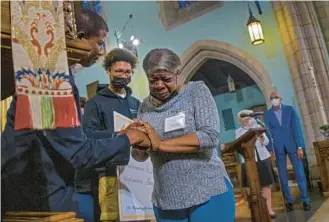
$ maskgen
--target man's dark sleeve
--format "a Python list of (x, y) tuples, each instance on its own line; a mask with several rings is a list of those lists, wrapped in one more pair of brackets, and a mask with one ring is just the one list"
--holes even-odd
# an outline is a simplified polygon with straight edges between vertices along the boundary
[(1, 136), (1, 170), (3, 170), (9, 162), (13, 159), (17, 158), (25, 153), (28, 149), (32, 149), (35, 143), (38, 138), (34, 130), (30, 130), (16, 131), (14, 129), (14, 120), (16, 100), (16, 96), (13, 96), (13, 99), (7, 112), (7, 119), (6, 123), (5, 128)]
[(91, 167), (96, 167), (106, 162), (115, 165), (127, 165), (130, 157), (130, 141), (126, 135), (117, 136), (112, 138), (112, 135), (106, 138), (105, 135), (102, 139), (88, 138), (81, 127), (69, 128), (60, 128), (53, 130), (45, 130), (41, 131), (31, 130), (25, 130), (15, 131), (14, 129), (16, 97), (14, 98), (8, 113), (8, 117), (6, 127), (1, 139), (2, 147), (2, 169), (10, 159), (15, 158), (28, 149), (34, 148), (32, 142), (36, 140), (42, 142), (41, 146), (46, 146), (55, 150), (74, 166), (74, 168)]
[(52, 147), (73, 165), (73, 167), (77, 169), (82, 167), (87, 168), (100, 166), (106, 162), (114, 166), (121, 165), (127, 165), (129, 161), (130, 153), (130, 142), (128, 138), (125, 134), (111, 138), (102, 138), (98, 139), (92, 138), (88, 138), (83, 131), (82, 127), (78, 127), (74, 128), (64, 128), (53, 130), (49, 130), (45, 131), (41, 136), (46, 144)]
[(98, 139), (105, 138), (109, 138), (114, 137), (114, 134), (112, 130), (109, 130), (105, 128), (103, 122), (102, 124), (102, 119), (99, 113), (99, 111), (97, 105), (93, 100), (89, 100), (86, 104), (84, 110), (84, 114), (82, 120), (83, 127), (85, 132), (88, 137), (93, 138), (100, 138)]

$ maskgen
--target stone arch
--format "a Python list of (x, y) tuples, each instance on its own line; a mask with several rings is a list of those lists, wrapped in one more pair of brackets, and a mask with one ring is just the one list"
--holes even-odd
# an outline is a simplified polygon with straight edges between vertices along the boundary
[(228, 43), (222, 42), (215, 40), (199, 40), (192, 44), (184, 53), (181, 58), (182, 61), (180, 81), (182, 83), (189, 81), (193, 76), (198, 69), (209, 59), (216, 59), (225, 61), (233, 64), (238, 67), (249, 75), (256, 83), (263, 93), (266, 101), (268, 105), (270, 94), (273, 89), (269, 74), (261, 64), (251, 55), (239, 48), (235, 46)]

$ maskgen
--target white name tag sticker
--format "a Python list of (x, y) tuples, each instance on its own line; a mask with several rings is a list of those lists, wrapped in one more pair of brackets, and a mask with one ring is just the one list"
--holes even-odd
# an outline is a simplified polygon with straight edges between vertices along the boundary
[(169, 132), (174, 131), (180, 129), (184, 129), (186, 127), (185, 122), (185, 113), (183, 112), (179, 113), (178, 114), (178, 115), (171, 117), (166, 118), (165, 121), (165, 132)]

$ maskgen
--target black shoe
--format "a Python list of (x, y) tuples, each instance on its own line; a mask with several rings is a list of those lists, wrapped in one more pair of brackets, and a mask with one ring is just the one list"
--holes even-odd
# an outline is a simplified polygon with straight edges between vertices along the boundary
[(304, 211), (308, 211), (311, 210), (311, 206), (309, 202), (303, 202), (303, 205)]
[(286, 202), (286, 211), (289, 212), (294, 210), (293, 204), (288, 202), (287, 204)]
[(270, 214), (271, 219), (272, 219), (276, 218), (276, 214)]

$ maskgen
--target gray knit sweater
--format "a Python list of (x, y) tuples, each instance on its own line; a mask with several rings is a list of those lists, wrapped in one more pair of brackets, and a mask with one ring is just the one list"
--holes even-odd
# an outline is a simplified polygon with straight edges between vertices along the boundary
[[(138, 119), (144, 120), (152, 125), (157, 131), (162, 140), (168, 139), (182, 136), (195, 131), (200, 143), (199, 153), (190, 154), (182, 153), (150, 152), (150, 156), (153, 164), (154, 181), (155, 181), (152, 199), (153, 203), (159, 208), (164, 210), (181, 209), (204, 203), (209, 200), (211, 196), (221, 194), (227, 191), (224, 178), (229, 179), (223, 163), (219, 157), (216, 149), (219, 145), (219, 127), (220, 129), (219, 117), (215, 102), (207, 86), (202, 82), (190, 82), (173, 98), (165, 104), (159, 107), (155, 107), (150, 101), (149, 97), (141, 104), (138, 115)], [(165, 133), (165, 119), (176, 115), (184, 111), (186, 127), (183, 129)]]

